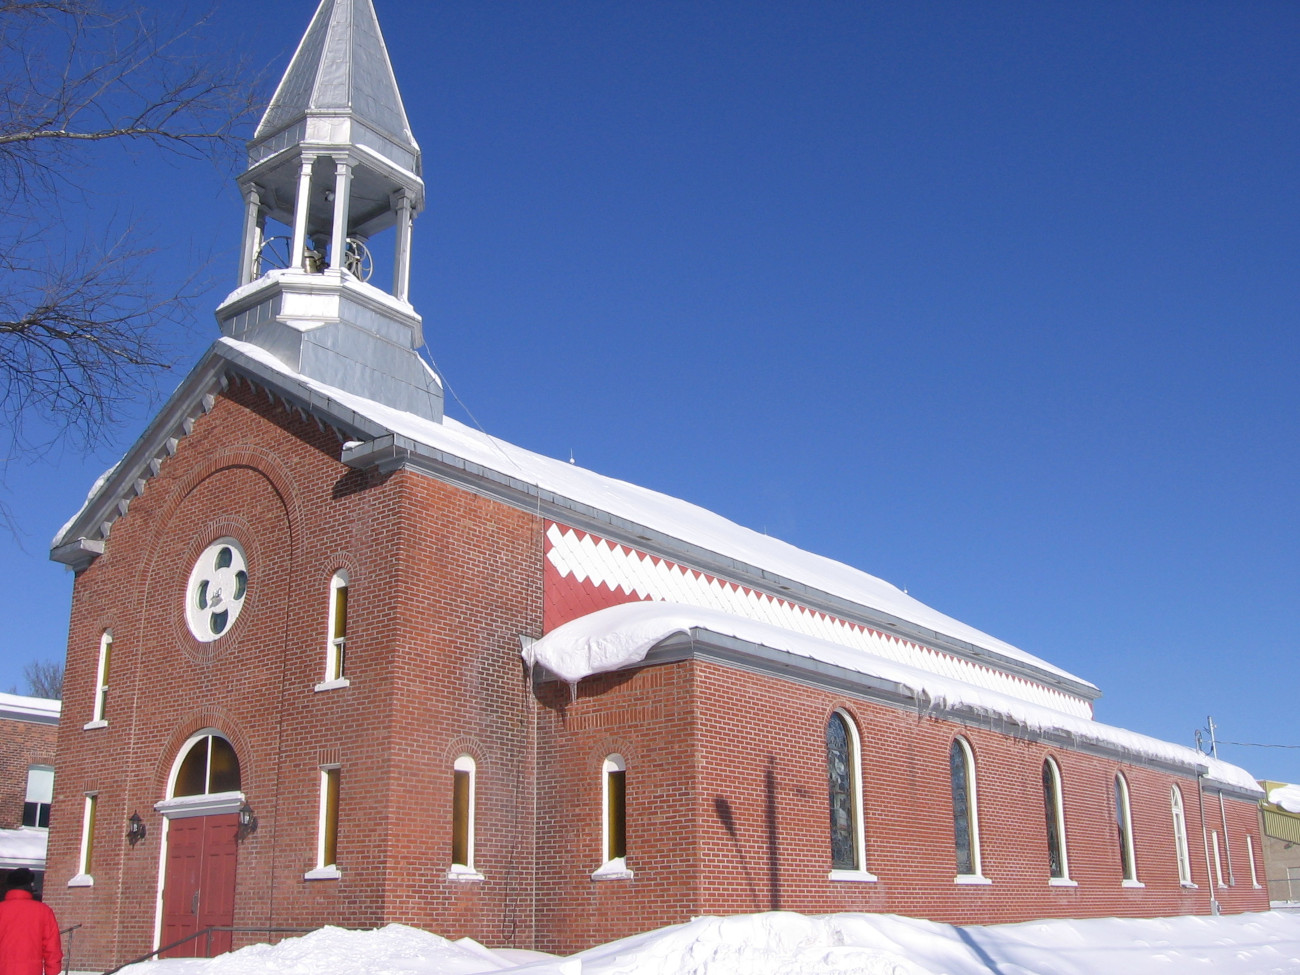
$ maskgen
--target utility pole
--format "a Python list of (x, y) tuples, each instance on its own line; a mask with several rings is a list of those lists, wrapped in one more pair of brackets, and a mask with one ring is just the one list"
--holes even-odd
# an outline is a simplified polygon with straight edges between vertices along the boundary
[(1212, 757), (1217, 758), (1216, 726), (1212, 716), (1207, 716), (1207, 727), (1210, 737), (1211, 753)]

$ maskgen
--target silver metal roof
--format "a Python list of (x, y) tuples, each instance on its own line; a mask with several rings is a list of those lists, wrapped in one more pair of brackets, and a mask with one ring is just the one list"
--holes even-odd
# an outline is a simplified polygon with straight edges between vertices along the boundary
[[(411, 131), (372, 0), (322, 0), (253, 138), (253, 147), (269, 141), (306, 119), (323, 117), (362, 124), (394, 143), (395, 162), (418, 173), (418, 166), (409, 165), (409, 156), (419, 157), (419, 148)], [(385, 154), (382, 145), (373, 147)]]

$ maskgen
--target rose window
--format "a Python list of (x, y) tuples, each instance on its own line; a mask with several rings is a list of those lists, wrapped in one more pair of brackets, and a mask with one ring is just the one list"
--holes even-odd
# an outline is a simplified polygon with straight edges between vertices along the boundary
[(194, 637), (203, 642), (211, 642), (226, 633), (240, 614), (246, 596), (248, 577), (246, 560), (242, 549), (234, 539), (222, 538), (210, 545), (199, 558), (191, 573), (187, 587), (187, 622)]

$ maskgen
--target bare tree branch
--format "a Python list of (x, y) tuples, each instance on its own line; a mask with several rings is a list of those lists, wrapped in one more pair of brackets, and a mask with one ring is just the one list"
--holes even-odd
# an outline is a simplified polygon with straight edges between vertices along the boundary
[(64, 669), (63, 664), (49, 661), (32, 661), (24, 666), (24, 678), (27, 683), (28, 692), (31, 696), (61, 701)]
[[(98, 443), (125, 407), (151, 385), (151, 376), (172, 361), (165, 338), (167, 326), (189, 321), (191, 300), (201, 291), (196, 281), (164, 281), (151, 271), (153, 248), (132, 228), (109, 228), (69, 241), (59, 204), (91, 189), (104, 156), (86, 154), (90, 145), (147, 145), (183, 158), (215, 160), (230, 165), (238, 155), (237, 130), (255, 115), (254, 85), (245, 67), (202, 41), (209, 15), (194, 17), (173, 5), (145, 0), (0, 0), (0, 422), (7, 423), (9, 456), (0, 456), (0, 482), (4, 462), (69, 434), (83, 448)], [(35, 426), (43, 432), (34, 440), (27, 432)]]

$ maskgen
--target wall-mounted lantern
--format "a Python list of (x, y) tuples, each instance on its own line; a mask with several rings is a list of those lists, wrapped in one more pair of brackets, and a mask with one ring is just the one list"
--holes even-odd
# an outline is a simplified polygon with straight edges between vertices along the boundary
[(147, 834), (147, 824), (142, 820), (137, 811), (134, 811), (128, 821), (128, 828), (126, 832), (126, 837), (130, 845), (133, 847), (141, 840), (145, 838)]
[(258, 829), (258, 821), (251, 807), (244, 801), (238, 811), (238, 818), (237, 839), (241, 841)]

